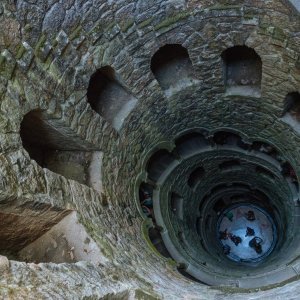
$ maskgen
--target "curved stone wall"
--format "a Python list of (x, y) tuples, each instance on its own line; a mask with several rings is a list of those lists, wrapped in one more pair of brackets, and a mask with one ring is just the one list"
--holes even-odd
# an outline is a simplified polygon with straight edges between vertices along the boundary
[[(176, 140), (182, 133), (205, 127), (211, 133), (222, 130), (239, 133), (245, 143), (260, 141), (274, 146), (293, 167), (295, 178), (299, 177), (299, 132), (296, 113), (292, 123), (282, 117), (285, 107), (285, 97), (290, 93), (299, 92), (299, 14), (287, 1), (221, 0), (131, 1), (41, 1), (6, 1), (0, 3), (0, 95), (1, 99), (0, 118), (0, 165), (1, 261), (0, 293), (2, 298), (102, 299), (134, 298), (197, 299), (243, 299), (251, 293), (251, 299), (280, 297), (291, 298), (297, 296), (299, 265), (294, 261), (290, 267), (295, 275), (277, 281), (277, 285), (264, 284), (264, 289), (238, 289), (235, 280), (226, 287), (211, 287), (202, 282), (194, 282), (186, 273), (186, 269), (172, 259), (163, 257), (155, 247), (159, 244), (161, 252), (166, 254), (159, 232), (149, 231), (154, 225), (143, 213), (139, 201), (139, 186), (148, 179), (145, 167), (153, 154), (162, 148), (171, 153), (176, 147)], [(95, 242), (101, 255), (98, 265), (91, 260), (60, 263), (37, 263), (33, 257), (31, 261), (22, 261), (18, 253), (20, 247), (27, 246), (61, 221), (62, 217), (73, 211), (77, 212), (78, 221), (87, 232), (82, 235)], [(261, 68), (253, 68), (250, 82), (234, 82), (234, 90), (229, 91), (224, 76), (228, 64), (222, 55), (223, 51), (237, 46), (245, 46), (253, 50), (261, 61)], [(262, 175), (258, 176), (270, 195), (278, 196), (282, 194), (296, 212), (298, 208), (298, 193), (280, 177), (280, 167), (270, 164), (267, 169), (278, 175), (276, 181)], [(107, 91), (91, 99), (92, 78), (104, 68), (112, 70), (105, 73)], [(181, 190), (183, 176), (173, 176), (168, 185), (178, 186), (179, 192), (188, 193), (188, 186)], [(223, 177), (213, 176), (205, 177), (205, 191), (215, 181)], [(73, 253), (75, 248), (85, 246), (68, 240), (66, 251)], [(287, 223), (299, 214), (286, 215)], [(241, 177), (248, 172), (246, 166), (237, 176)], [(182, 174), (191, 171), (180, 164)], [(242, 64), (240, 58), (230, 70)], [(285, 238), (292, 241), (291, 229)], [(152, 59), (160, 53), (158, 62)], [(170, 56), (163, 53), (166, 46)], [(204, 189), (200, 183), (196, 190)], [(40, 161), (41, 154), (45, 163)]]

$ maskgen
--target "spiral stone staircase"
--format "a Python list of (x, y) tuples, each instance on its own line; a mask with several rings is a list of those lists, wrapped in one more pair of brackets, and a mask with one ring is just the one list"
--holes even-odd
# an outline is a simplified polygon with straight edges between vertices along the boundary
[(87, 1), (77, 0), (5, 0), (0, 3), (0, 138), (0, 299), (297, 299), (300, 286), (300, 200), (299, 196), (300, 154), (300, 22), (298, 1), (212, 0)]

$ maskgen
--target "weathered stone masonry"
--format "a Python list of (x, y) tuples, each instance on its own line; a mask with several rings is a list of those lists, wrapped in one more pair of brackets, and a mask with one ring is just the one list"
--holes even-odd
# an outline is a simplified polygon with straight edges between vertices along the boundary
[[(270, 299), (275, 297), (294, 298), (299, 288), (297, 266), (293, 280), (272, 286), (265, 286), (263, 290), (214, 287), (188, 279), (179, 272), (175, 260), (161, 256), (150, 241), (148, 230), (152, 225), (139, 206), (138, 189), (147, 176), (147, 161), (157, 150), (165, 149), (172, 153), (176, 140), (182, 133), (205, 127), (211, 133), (222, 130), (238, 131), (246, 142), (264, 141), (274, 146), (294, 168), (298, 176), (300, 168), (299, 133), (296, 121), (290, 123), (282, 116), (286, 95), (299, 91), (299, 11), (287, 1), (222, 0), (128, 1), (49, 1), (29, 0), (15, 1), (5, 0), (0, 3), (0, 139), (0, 179), (0, 254), (9, 257), (0, 260), (0, 294), (3, 299), (115, 299), (148, 297), (170, 299), (244, 299), (248, 294), (253, 299)], [(259, 94), (228, 93), (224, 79), (224, 60), (221, 55), (229, 48), (243, 45), (254, 50), (261, 60), (261, 81)], [(66, 231), (50, 238), (51, 246), (63, 237), (65, 261), (57, 263), (50, 254), (28, 261), (20, 257), (19, 250), (29, 245), (74, 212), (83, 228), (83, 242), (75, 245)], [(108, 93), (116, 107), (95, 107), (88, 91), (94, 75), (110, 67), (105, 77), (117, 90)], [(184, 63), (179, 78), (174, 75), (177, 66), (170, 57), (161, 56), (171, 61), (171, 71), (156, 73), (152, 58), (167, 44), (182, 49)], [(97, 263), (90, 256), (84, 261), (76, 256), (74, 247), (83, 247), (93, 241), (98, 248), (99, 256)], [(178, 174), (168, 179), (168, 186), (183, 186), (177, 192), (187, 195), (189, 190), (180, 174), (189, 173), (190, 167), (187, 163)], [(270, 178), (260, 179), (270, 191), (274, 185)], [(123, 121), (118, 123), (120, 107), (124, 109)], [(205, 177), (205, 183), (212, 184), (213, 178)], [(287, 195), (289, 190), (283, 187), (280, 193)], [(98, 160), (92, 159), (94, 153), (99, 153)], [(124, 108), (120, 103), (132, 103)]]

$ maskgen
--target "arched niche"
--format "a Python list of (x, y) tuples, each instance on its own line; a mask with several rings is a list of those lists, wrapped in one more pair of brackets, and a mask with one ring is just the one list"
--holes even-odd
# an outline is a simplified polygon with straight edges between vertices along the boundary
[(234, 159), (230, 160), (227, 160), (219, 164), (220, 171), (221, 170), (230, 170), (235, 169), (240, 167), (241, 163), (239, 159)]
[(199, 167), (198, 167), (190, 173), (189, 177), (188, 178), (188, 184), (190, 188), (195, 189), (195, 188), (204, 176), (205, 174), (205, 169), (201, 166)]
[(171, 209), (174, 215), (180, 219), (181, 220), (183, 220), (183, 201), (184, 201), (182, 197), (178, 194), (172, 191), (170, 199)]
[(126, 118), (135, 106), (138, 100), (121, 84), (120, 79), (116, 74), (113, 68), (109, 66), (106, 66), (99, 69), (91, 76), (87, 92), (87, 98), (93, 110), (99, 114), (113, 126), (116, 130), (120, 130)]
[(18, 198), (14, 199), (6, 199), (6, 201), (0, 203), (0, 254), (5, 256), (9, 259), (13, 260), (37, 263), (43, 262), (62, 263), (74, 263), (80, 261), (88, 261), (97, 264), (101, 263), (105, 260), (98, 246), (80, 222), (75, 211), (64, 209), (45, 203), (41, 203), (26, 199)]
[(148, 174), (148, 178), (153, 182), (157, 182), (160, 177), (167, 169), (170, 165), (176, 161), (176, 157), (165, 149), (160, 149), (151, 156), (147, 163), (146, 169)]
[(269, 170), (261, 166), (256, 166), (255, 170), (256, 172), (257, 173), (272, 179), (274, 180), (275, 179), (275, 175)]
[(189, 57), (188, 50), (179, 44), (167, 44), (159, 49), (153, 56), (151, 60), (151, 70), (161, 87), (165, 92), (167, 96), (171, 96), (173, 93), (178, 91), (197, 82), (198, 82), (194, 74), (192, 63)]
[(150, 227), (148, 230), (149, 239), (153, 245), (160, 254), (166, 258), (171, 258), (171, 256), (166, 247), (162, 238), (160, 231), (155, 227)]
[(25, 200), (21, 198), (14, 199), (7, 199), (0, 203), (0, 237), (1, 241), (0, 246), (0, 254), (6, 256), (10, 259), (19, 260), (19, 252), (48, 231), (55, 225), (59, 223), (60, 221), (71, 213), (71, 210), (61, 209), (58, 207), (54, 207), (49, 204), (43, 203), (38, 203), (34, 201)]
[(205, 136), (205, 135), (199, 132), (190, 132), (188, 133), (180, 136), (175, 140), (176, 150), (177, 154), (181, 156), (182, 157), (190, 155), (190, 154), (199, 150), (209, 145), (209, 142)]
[(250, 48), (246, 46), (235, 46), (224, 50), (221, 56), (223, 64), (224, 81), (227, 95), (242, 95), (254, 97), (260, 97), (261, 93), (262, 65), (261, 59), (254, 49)]
[(143, 182), (142, 182), (139, 188), (139, 199), (141, 207), (142, 210), (145, 215), (146, 216), (150, 218), (154, 217), (153, 214), (153, 193), (154, 187), (150, 184)]
[(300, 93), (298, 92), (292, 92), (287, 94), (283, 102), (283, 107), (282, 114), (281, 116), (283, 121), (291, 126), (295, 131), (300, 132)]
[(87, 261), (98, 265), (105, 262), (106, 258), (102, 255), (101, 251), (96, 243), (93, 239), (87, 232), (84, 226), (80, 223), (76, 212), (72, 211), (57, 223), (52, 225), (50, 229), (20, 250), (17, 254), (17, 259), (22, 261), (40, 263), (40, 262), (47, 263), (51, 262), (54, 263), (74, 263), (80, 261)]
[(20, 134), (23, 146), (28, 153), (31, 159), (36, 161), (42, 168), (46, 168), (67, 178), (89, 186), (100, 192), (102, 189), (102, 181), (101, 170), (103, 153), (100, 151), (91, 151), (68, 134), (57, 120), (51, 119), (42, 110), (32, 110), (24, 116), (20, 126)]

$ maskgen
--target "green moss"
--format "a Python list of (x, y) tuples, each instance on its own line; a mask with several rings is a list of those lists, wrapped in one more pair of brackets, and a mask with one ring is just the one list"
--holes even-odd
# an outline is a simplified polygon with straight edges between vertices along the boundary
[(35, 53), (39, 51), (38, 50), (45, 44), (46, 39), (46, 35), (42, 35), (39, 39), (36, 45), (35, 49)]
[(155, 254), (161, 258), (165, 259), (166, 261), (166, 258), (160, 254), (151, 241), (149, 237), (149, 236), (148, 232), (150, 227), (153, 227), (152, 221), (149, 219), (145, 219), (142, 223), (141, 227), (142, 235), (149, 247)]
[(85, 228), (88, 233), (98, 245), (100, 248), (103, 254), (109, 259), (113, 259), (114, 255), (114, 251), (112, 247), (110, 245), (103, 237), (99, 236), (99, 231), (92, 222), (87, 222), (89, 221), (83, 220), (80, 216), (79, 218), (79, 222), (84, 225)]
[(211, 10), (224, 10), (239, 9), (237, 10), (241, 9), (241, 6), (237, 5), (227, 5), (221, 4), (217, 4), (208, 8)]
[[(11, 78), (13, 73), (15, 69), (15, 62), (10, 62), (6, 59), (5, 55), (0, 55), (0, 72), (3, 77), (9, 79)], [(4, 51), (6, 51), (5, 49)]]
[(52, 55), (49, 55), (44, 63), (44, 65), (45, 67), (43, 68), (48, 69), (49, 68), (53, 60), (53, 59)]
[(260, 27), (259, 33), (261, 34), (270, 36), (273, 35), (275, 29), (272, 25), (271, 27), (270, 24), (262, 23), (264, 24), (260, 24), (259, 29)]
[(27, 33), (32, 31), (33, 27), (31, 24), (26, 24), (24, 27), (24, 31), (27, 32)]
[(253, 14), (244, 14), (244, 16), (243, 16), (245, 20), (251, 20), (257, 18), (257, 16)]
[(74, 40), (74, 39), (79, 37), (81, 32), (82, 28), (83, 27), (79, 26), (70, 34), (69, 39), (70, 40)]
[(52, 63), (50, 65), (48, 70), (52, 77), (58, 79), (60, 78), (62, 74), (61, 73), (57, 68), (54, 61), (52, 61)]
[(145, 240), (150, 248), (156, 255), (161, 256), (160, 254), (154, 246), (151, 241), (149, 237), (148, 231), (151, 226), (150, 221), (147, 219), (143, 221), (141, 227), (142, 235)]
[(150, 17), (152, 18), (147, 19), (144, 21), (138, 24), (138, 27), (141, 28), (145, 27), (152, 23), (152, 22), (154, 18), (155, 17)]
[(145, 292), (139, 289), (138, 288), (135, 292), (135, 299), (140, 300), (155, 300), (160, 299), (157, 295), (153, 295), (148, 293), (149, 292)]
[(109, 23), (108, 23), (105, 28), (107, 32), (108, 32), (112, 30), (115, 25), (116, 27), (116, 23), (117, 22), (113, 21)]
[(171, 258), (170, 257), (167, 261), (167, 264), (171, 265), (170, 266), (175, 268), (176, 266), (177, 268), (177, 264), (178, 265), (176, 261)]
[(6, 59), (5, 58), (3, 55), (0, 55), (0, 66), (4, 64)]
[(133, 26), (134, 22), (134, 20), (132, 19), (130, 20), (126, 21), (128, 22), (123, 22), (119, 24), (120, 27), (123, 32), (126, 32), (129, 28)]
[(52, 44), (53, 49), (54, 48), (58, 45), (58, 41), (55, 37), (55, 39), (53, 39)]
[(25, 47), (22, 45), (20, 45), (17, 51), (16, 58), (17, 60), (21, 58), (26, 51)]
[(273, 37), (278, 40), (284, 41), (286, 38), (286, 36), (284, 32), (281, 28), (274, 28), (274, 30)]
[(154, 29), (157, 30), (168, 27), (173, 24), (174, 24), (183, 19), (187, 18), (190, 14), (189, 12), (183, 12), (178, 14), (177, 14), (171, 17), (165, 19), (160, 23), (155, 26)]
[(133, 271), (131, 272), (130, 272), (129, 276), (134, 279), (134, 278), (142, 284), (149, 290), (153, 290), (153, 285), (148, 281), (144, 278), (140, 276), (137, 274), (135, 274), (137, 273)]

